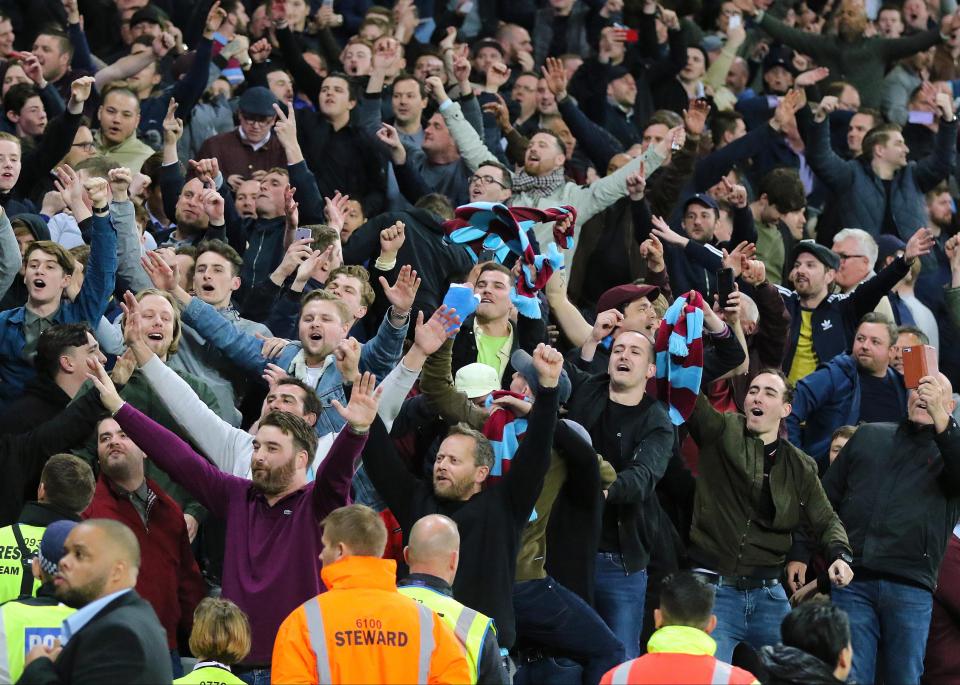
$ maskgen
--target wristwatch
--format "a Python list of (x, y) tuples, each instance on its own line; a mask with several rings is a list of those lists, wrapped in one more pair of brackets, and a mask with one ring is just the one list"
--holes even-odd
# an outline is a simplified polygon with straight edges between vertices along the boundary
[(840, 560), (845, 562), (848, 566), (852, 566), (853, 562), (853, 558), (848, 552), (842, 552), (835, 556), (835, 560)]

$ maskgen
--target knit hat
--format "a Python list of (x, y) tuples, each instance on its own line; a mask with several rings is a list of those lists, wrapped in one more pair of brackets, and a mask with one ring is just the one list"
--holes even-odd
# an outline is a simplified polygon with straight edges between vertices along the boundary
[(67, 520), (60, 520), (48, 525), (42, 537), (37, 556), (42, 571), (48, 575), (52, 575), (57, 572), (59, 562), (65, 554), (64, 544), (69, 534), (78, 523)]
[(703, 366), (703, 296), (698, 292), (692, 290), (684, 296), (677, 298), (666, 312), (657, 334), (655, 345), (657, 392), (658, 399), (667, 404), (673, 425), (682, 425), (692, 412), (700, 389)]
[(487, 364), (479, 363), (472, 363), (462, 367), (456, 372), (454, 384), (457, 390), (465, 394), (468, 398), (473, 399), (487, 395), (500, 388), (500, 379), (497, 371)]

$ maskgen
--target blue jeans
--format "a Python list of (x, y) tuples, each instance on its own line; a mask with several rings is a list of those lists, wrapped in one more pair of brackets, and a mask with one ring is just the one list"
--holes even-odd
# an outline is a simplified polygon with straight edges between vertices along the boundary
[(764, 646), (780, 643), (780, 626), (783, 618), (791, 611), (783, 584), (779, 583), (777, 585), (748, 590), (740, 590), (732, 586), (717, 587), (714, 608), (714, 613), (717, 618), (717, 627), (711, 635), (717, 643), (716, 659), (730, 664), (733, 652), (738, 643), (745, 642), (758, 651)]
[(878, 647), (881, 654), (881, 669), (884, 683), (918, 683), (923, 670), (923, 662), (932, 610), (932, 594), (927, 590), (910, 585), (886, 580), (854, 580), (849, 586), (832, 590), (832, 602), (847, 613), (850, 623), (853, 654), (852, 680), (859, 683), (875, 682)]
[(632, 573), (627, 573), (621, 555), (617, 553), (600, 552), (597, 556), (595, 571), (595, 604), (597, 612), (624, 647), (626, 660), (639, 657), (639, 642), (643, 624), (645, 596), (648, 576), (646, 569)]
[(513, 600), (516, 619), (517, 634), (539, 646), (555, 649), (560, 652), (559, 656), (567, 656), (583, 666), (583, 683), (591, 685), (598, 683), (606, 671), (624, 661), (624, 647), (596, 612), (578, 595), (561, 585), (548, 575), (545, 579), (516, 582), (513, 591)]
[(271, 669), (254, 669), (248, 671), (236, 673), (236, 675), (248, 685), (270, 685), (271, 681)]

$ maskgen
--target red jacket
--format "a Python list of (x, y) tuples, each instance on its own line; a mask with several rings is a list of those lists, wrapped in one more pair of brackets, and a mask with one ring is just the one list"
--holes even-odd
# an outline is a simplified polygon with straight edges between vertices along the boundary
[(134, 506), (126, 497), (119, 496), (102, 474), (98, 478), (93, 500), (83, 514), (83, 518), (105, 518), (122, 522), (134, 532), (140, 545), (141, 564), (136, 587), (136, 592), (150, 603), (167, 633), (168, 646), (171, 650), (177, 647), (178, 628), (185, 635), (189, 634), (196, 605), (206, 595), (206, 587), (191, 549), (182, 510), (154, 481), (147, 479), (147, 485), (157, 498), (149, 507), (146, 527)]

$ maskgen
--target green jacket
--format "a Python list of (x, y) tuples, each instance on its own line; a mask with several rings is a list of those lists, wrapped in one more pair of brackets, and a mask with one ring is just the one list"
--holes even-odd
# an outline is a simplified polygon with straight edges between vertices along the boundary
[(847, 42), (835, 35), (814, 34), (790, 27), (765, 12), (759, 19), (758, 26), (776, 40), (810, 57), (820, 66), (828, 67), (830, 71), (829, 81), (847, 81), (858, 89), (863, 107), (881, 108), (885, 72), (888, 64), (926, 49), (940, 42), (939, 29), (926, 31), (895, 39), (880, 37), (862, 37), (854, 42)]
[(809, 530), (831, 559), (841, 552), (851, 553), (846, 532), (823, 490), (815, 461), (784, 439), (770, 474), (770, 485), (776, 511), (772, 526), (756, 521), (754, 514), (762, 493), (764, 452), (762, 440), (747, 433), (744, 415), (737, 413), (719, 413), (702, 393), (688, 424), (692, 436), (700, 448), (699, 467), (690, 537), (691, 545), (690, 555), (696, 562), (724, 575), (751, 575), (754, 570), (781, 567), (791, 546), (793, 532)]

